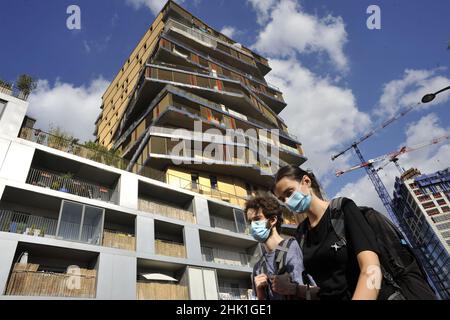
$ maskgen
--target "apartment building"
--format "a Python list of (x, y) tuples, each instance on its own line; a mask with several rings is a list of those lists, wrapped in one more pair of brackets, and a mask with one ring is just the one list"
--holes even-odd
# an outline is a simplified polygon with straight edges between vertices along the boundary
[(248, 299), (252, 297), (250, 276), (252, 263), (260, 253), (259, 245), (248, 235), (248, 228), (241, 207), (159, 181), (122, 170), (125, 161), (30, 127), (30, 119), (25, 117), (28, 103), (0, 92), (1, 115), (0, 120), (0, 253), (0, 299), (48, 299), (52, 297), (68, 299)]
[[(289, 132), (279, 113), (286, 107), (281, 90), (266, 82), (264, 76), (271, 70), (266, 59), (215, 30), (172, 1), (168, 1), (125, 62), (104, 94), (100, 113), (97, 119), (95, 133), (98, 143), (110, 149), (118, 150), (123, 158), (130, 161), (130, 171), (150, 177), (225, 201), (242, 206), (247, 196), (258, 190), (268, 190), (275, 169), (266, 160), (277, 160), (279, 165), (291, 164), (300, 166), (305, 160), (300, 141)], [(210, 139), (219, 139), (227, 132), (235, 132), (239, 137), (220, 142), (220, 150), (213, 150), (216, 154), (220, 152), (223, 156), (204, 155), (208, 145), (204, 138), (199, 144), (196, 135), (211, 129), (215, 130)], [(192, 142), (187, 147), (192, 153), (175, 154), (176, 144), (175, 138), (183, 138)], [(263, 145), (270, 151), (267, 156), (257, 153)], [(183, 160), (182, 164), (174, 165), (174, 160)], [(235, 150), (239, 147), (244, 151), (240, 154)], [(249, 136), (248, 132), (257, 132)]]
[[(275, 169), (266, 161), (273, 153), (262, 156), (254, 150), (262, 145), (274, 151), (279, 165), (289, 164), (300, 165), (306, 160), (298, 138), (289, 133), (279, 114), (286, 105), (279, 89), (267, 83), (264, 77), (270, 70), (267, 60), (211, 28), (172, 1), (168, 1), (125, 62), (104, 94), (95, 132), (99, 144), (120, 153), (120, 157), (35, 128), (33, 119), (26, 116), (27, 103), (19, 98), (0, 92), (0, 252), (0, 299), (37, 298), (99, 299), (252, 299), (251, 280), (252, 265), (261, 255), (261, 247), (248, 233), (248, 226), (242, 208), (247, 197), (259, 190), (268, 190)], [(176, 137), (192, 141), (194, 154), (177, 156), (172, 153)], [(204, 150), (210, 141), (221, 141), (221, 147), (229, 157), (222, 160), (205, 156)], [(292, 235), (297, 221), (287, 211), (283, 228), (284, 236)], [(241, 139), (219, 140), (226, 131), (242, 129)], [(209, 132), (196, 146), (199, 125)], [(228, 152), (228, 146), (241, 147), (242, 154)], [(180, 159), (197, 161), (178, 164), (173, 162)]]
[(402, 223), (402, 228), (413, 246), (418, 249), (418, 253), (439, 296), (444, 299), (450, 299), (450, 168), (430, 174), (421, 174), (417, 169), (411, 169), (405, 172), (401, 177), (396, 179), (394, 195), (394, 204), (398, 218)]

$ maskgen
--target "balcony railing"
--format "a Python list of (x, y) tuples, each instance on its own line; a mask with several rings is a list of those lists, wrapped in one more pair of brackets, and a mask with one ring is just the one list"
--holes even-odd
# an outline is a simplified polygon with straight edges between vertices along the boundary
[[(20, 264), (16, 263), (12, 272), (7, 286), (6, 295), (19, 296), (33, 296), (64, 297), (95, 298), (96, 274), (96, 270), (79, 269), (80, 274), (68, 273), (38, 272), (39, 265), (35, 264)], [(75, 286), (72, 284), (79, 284), (79, 287)]]
[[(58, 220), (10, 210), (0, 210), (0, 232), (4, 232), (15, 233), (34, 236), (45, 237), (56, 237), (57, 228), (58, 224)], [(108, 247), (135, 251), (135, 236), (133, 235), (118, 231), (108, 230), (105, 229), (103, 233), (103, 238), (102, 245)], [(58, 238), (70, 238), (70, 235), (75, 235), (79, 233), (80, 224), (65, 222), (60, 225), (59, 236)], [(93, 234), (96, 227), (83, 225), (84, 234)], [(85, 243), (91, 243), (86, 239)], [(92, 243), (90, 244), (95, 244), (99, 245), (99, 243)]]
[(0, 210), (0, 231), (13, 233), (24, 234), (43, 237), (47, 235), (54, 236), (56, 235), (57, 225), (57, 219), (52, 219), (13, 211), (9, 210)]
[(137, 282), (137, 299), (140, 300), (188, 300), (189, 298), (188, 287), (174, 283), (148, 282)]
[(72, 194), (92, 199), (95, 199), (107, 202), (111, 202), (113, 190), (103, 186), (96, 185), (72, 178), (67, 178), (61, 175), (44, 170), (33, 168), (31, 168), (27, 178), (26, 183), (38, 186)]
[(120, 169), (126, 169), (129, 163), (129, 161), (109, 153), (96, 150), (86, 147), (77, 143), (76, 140), (68, 140), (58, 136), (47, 133), (41, 130), (27, 127), (22, 127), (19, 137), (48, 147), (72, 154)]
[(27, 101), (28, 97), (29, 96), (25, 94), (15, 86), (6, 86), (2, 84), (0, 84), (0, 92), (5, 94), (22, 100)]
[(102, 242), (103, 246), (108, 247), (121, 249), (135, 251), (136, 244), (135, 243), (135, 236), (130, 234), (125, 233), (118, 231), (108, 230), (104, 230), (103, 235), (103, 240)]
[[(91, 160), (121, 169), (126, 169), (130, 161), (100, 151), (94, 150), (78, 144), (76, 142), (54, 136), (41, 130), (27, 127), (22, 127), (20, 138), (25, 139), (43, 145), (47, 146)], [(246, 199), (242, 197), (229, 193), (223, 191), (215, 190), (208, 186), (198, 184), (197, 187), (193, 187), (190, 180), (168, 174), (165, 172), (137, 163), (134, 166), (133, 172), (137, 174), (188, 190), (213, 197), (231, 203), (242, 206), (245, 204)], [(61, 141), (60, 143), (49, 143), (53, 139)], [(66, 146), (63, 148), (58, 146)]]
[(188, 38), (192, 39), (207, 47), (217, 50), (239, 61), (251, 66), (256, 67), (256, 62), (255, 64), (256, 57), (240, 49), (236, 46), (230, 44), (206, 33), (201, 31), (194, 28), (189, 27), (174, 20), (170, 19), (166, 24), (166, 30), (171, 29), (183, 35)]
[(250, 263), (252, 256), (245, 253), (241, 253), (234, 251), (227, 250), (202, 246), (201, 248), (203, 261), (229, 265), (238, 266), (250, 267)]
[(155, 253), (159, 255), (171, 256), (173, 257), (186, 258), (186, 249), (184, 245), (184, 244), (179, 243), (171, 241), (156, 239), (155, 240)]
[(163, 204), (158, 203), (140, 198), (138, 199), (139, 210), (147, 212), (162, 215), (171, 218), (180, 220), (194, 224), (196, 223), (195, 215), (190, 211)]
[(252, 289), (248, 289), (236, 288), (219, 286), (219, 299), (222, 300), (253, 300), (253, 294)]

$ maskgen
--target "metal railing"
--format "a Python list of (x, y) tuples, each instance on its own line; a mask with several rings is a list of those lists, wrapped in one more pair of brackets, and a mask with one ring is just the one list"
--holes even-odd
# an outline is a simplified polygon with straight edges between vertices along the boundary
[(31, 168), (27, 178), (26, 183), (38, 186), (72, 194), (87, 198), (100, 200), (110, 202), (114, 191), (106, 187), (85, 182), (77, 179), (69, 178), (47, 171), (34, 168)]
[(186, 249), (184, 245), (184, 244), (172, 241), (157, 239), (155, 239), (155, 253), (159, 255), (171, 256), (173, 257), (186, 258)]
[(73, 140), (69, 140), (62, 137), (50, 134), (41, 130), (27, 127), (22, 127), (19, 137), (26, 140), (30, 141), (62, 151), (72, 154), (107, 165), (112, 166), (116, 168), (125, 170), (129, 163), (129, 161), (120, 157), (113, 155), (113, 154), (92, 149), (77, 143), (77, 139)]
[[(83, 146), (73, 141), (52, 135), (41, 130), (27, 127), (22, 127), (19, 137), (23, 139), (27, 140), (72, 154), (91, 160), (125, 170), (130, 162), (119, 157)], [(199, 184), (193, 188), (191, 180), (168, 174), (165, 172), (137, 163), (134, 166), (133, 172), (139, 175), (153, 179), (188, 190), (223, 200), (234, 204), (244, 206), (246, 199), (242, 197), (226, 192), (213, 189), (209, 186)]]
[(222, 300), (253, 300), (253, 296), (252, 289), (235, 288), (229, 287), (220, 286), (219, 289), (219, 299)]
[(238, 266), (250, 267), (250, 263), (252, 256), (245, 253), (241, 253), (234, 251), (203, 246), (201, 248), (202, 256), (203, 260), (207, 262), (211, 262), (221, 264), (231, 265)]
[(22, 100), (27, 101), (29, 95), (28, 95), (24, 93), (16, 87), (14, 86), (7, 86), (0, 84), (0, 92), (5, 94)]
[(138, 201), (139, 210), (164, 216), (184, 221), (195, 224), (196, 220), (195, 215), (190, 211), (172, 206), (155, 202), (141, 198), (139, 198)]
[(49, 235), (56, 236), (57, 224), (58, 220), (18, 212), (10, 210), (0, 210), (0, 231), (14, 233), (41, 236)]

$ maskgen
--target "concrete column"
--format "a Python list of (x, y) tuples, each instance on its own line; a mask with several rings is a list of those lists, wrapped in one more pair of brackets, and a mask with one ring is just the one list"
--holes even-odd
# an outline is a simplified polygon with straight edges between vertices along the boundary
[(34, 154), (35, 148), (21, 144), (16, 142), (12, 142), (9, 148), (0, 171), (0, 177), (10, 180), (21, 182), (25, 182), (31, 165)]
[(126, 256), (104, 253), (100, 253), (98, 265), (97, 290), (96, 299), (129, 300), (135, 300), (136, 298), (137, 262), (135, 257)]
[(197, 222), (197, 224), (204, 226), (210, 226), (210, 220), (208, 204), (207, 200), (204, 198), (199, 196), (195, 196), (194, 199), (194, 212), (196, 216)]
[(123, 172), (119, 180), (119, 205), (122, 206), (133, 209), (138, 210), (138, 179), (136, 175), (128, 172)]
[(0, 200), (2, 199), (3, 193), (5, 189), (5, 185), (2, 183), (0, 183)]
[(11, 141), (6, 139), (0, 138), (0, 169), (1, 169), (5, 158), (8, 151), (9, 147), (11, 143)]
[(6, 292), (8, 278), (9, 274), (14, 262), (14, 257), (16, 250), (18, 242), (16, 241), (4, 240), (0, 240), (0, 253), (1, 251), (0, 258), (0, 295), (2, 295)]
[(141, 252), (151, 254), (155, 254), (155, 236), (154, 219), (140, 216), (137, 216), (136, 221), (136, 248), (137, 252)]
[(0, 93), (0, 99), (7, 101), (6, 107), (1, 115), (0, 120), (0, 136), (11, 138), (13, 139), (17, 137), (19, 133), (25, 116), (28, 108), (28, 102), (15, 98), (11, 96)]
[(190, 226), (185, 225), (184, 230), (184, 242), (186, 247), (187, 257), (188, 259), (196, 261), (202, 261), (201, 247), (199, 231), (198, 229)]

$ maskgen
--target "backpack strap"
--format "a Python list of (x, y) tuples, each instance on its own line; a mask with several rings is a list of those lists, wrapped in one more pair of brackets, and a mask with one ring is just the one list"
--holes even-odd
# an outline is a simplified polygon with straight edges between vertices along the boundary
[(275, 254), (275, 263), (277, 267), (277, 275), (282, 274), (285, 272), (286, 266), (286, 260), (287, 252), (288, 252), (291, 245), (295, 239), (294, 238), (290, 238), (286, 240), (284, 240), (280, 243), (276, 249)]
[(329, 206), (331, 215), (331, 222), (333, 229), (339, 240), (336, 244), (341, 247), (346, 245), (347, 241), (345, 235), (345, 228), (344, 211), (342, 210), (343, 204), (347, 198), (340, 197), (332, 199)]

